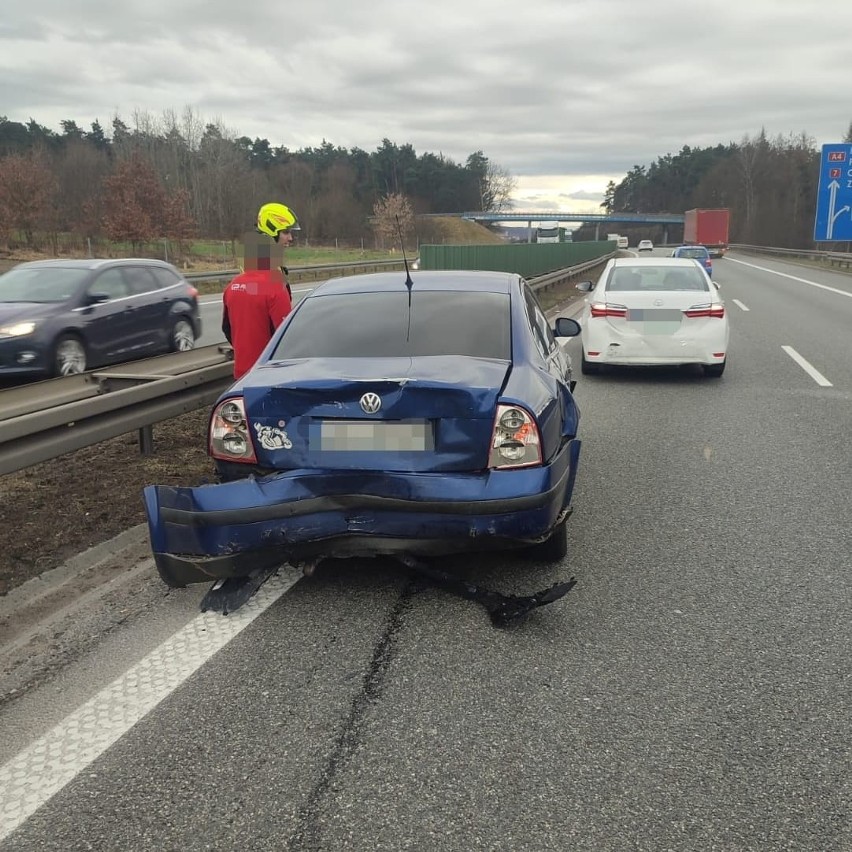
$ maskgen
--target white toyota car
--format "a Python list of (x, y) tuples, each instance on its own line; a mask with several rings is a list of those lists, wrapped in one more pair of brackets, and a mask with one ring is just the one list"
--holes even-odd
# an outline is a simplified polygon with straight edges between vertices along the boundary
[(588, 293), (580, 319), (582, 328), (582, 354), (581, 369), (584, 374), (596, 373), (605, 365), (636, 366), (701, 365), (706, 376), (719, 378), (725, 370), (729, 340), (729, 320), (718, 287), (695, 260), (684, 258), (634, 258), (610, 259), (596, 284), (590, 281), (577, 284), (578, 289)]

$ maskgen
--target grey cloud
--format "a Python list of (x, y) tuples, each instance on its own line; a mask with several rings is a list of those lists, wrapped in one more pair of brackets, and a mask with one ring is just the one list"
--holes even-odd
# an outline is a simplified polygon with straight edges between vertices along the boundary
[[(842, 87), (852, 21), (852, 2), (824, 0), (818, 15), (801, 3), (779, 3), (774, 0), (716, 0), (713, 26), (704, 26), (696, 15), (661, 0), (540, 0), (534, 14), (503, 0), (435, 0), (427, 5), (376, 0), (368, 6), (335, 0), (319, 0), (295, 10), (273, 0), (260, 0), (250, 8), (222, 0), (184, 2), (83, 0), (71, 7), (62, 0), (45, 0), (36, 7), (21, 0), (7, 0), (0, 30), (0, 81), (4, 95), (1, 112), (18, 121), (30, 117), (55, 128), (61, 118), (73, 118), (84, 126), (97, 117), (194, 106), (241, 134), (296, 148), (327, 140), (336, 145), (374, 150), (384, 137), (461, 160), (478, 149), (517, 176), (589, 174), (619, 177), (635, 164), (646, 164), (685, 145), (705, 146), (736, 141), (765, 127), (769, 135), (807, 132), (821, 142), (839, 140), (852, 118)], [(594, 194), (577, 192), (568, 200), (598, 201)]]

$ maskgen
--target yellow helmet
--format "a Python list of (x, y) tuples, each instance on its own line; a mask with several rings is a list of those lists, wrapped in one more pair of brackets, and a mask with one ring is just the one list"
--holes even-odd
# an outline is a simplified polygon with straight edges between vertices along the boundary
[(279, 234), (284, 231), (296, 231), (300, 230), (296, 215), (285, 205), (278, 203), (267, 203), (260, 207), (257, 218), (257, 230), (277, 239)]

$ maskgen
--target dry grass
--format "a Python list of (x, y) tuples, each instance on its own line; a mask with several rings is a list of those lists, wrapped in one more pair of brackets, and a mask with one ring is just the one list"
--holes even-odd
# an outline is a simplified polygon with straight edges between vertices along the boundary
[(206, 408), (154, 426), (155, 453), (144, 457), (139, 452), (136, 433), (128, 434), (0, 478), (0, 594), (47, 570), (62, 564), (66, 559), (145, 521), (142, 491), (147, 484), (197, 485), (214, 479), (213, 467), (205, 452), (208, 412)]

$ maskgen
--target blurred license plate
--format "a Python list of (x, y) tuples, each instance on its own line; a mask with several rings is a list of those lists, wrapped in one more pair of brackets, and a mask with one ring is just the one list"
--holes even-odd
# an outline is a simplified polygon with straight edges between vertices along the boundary
[(432, 423), (428, 421), (376, 421), (354, 420), (328, 420), (321, 423), (321, 449), (327, 451), (379, 451), (404, 452), (433, 450), (434, 446)]
[(645, 334), (670, 334), (675, 332), (681, 327), (682, 312), (676, 309), (659, 309), (633, 309), (628, 311), (627, 320), (637, 325)]

